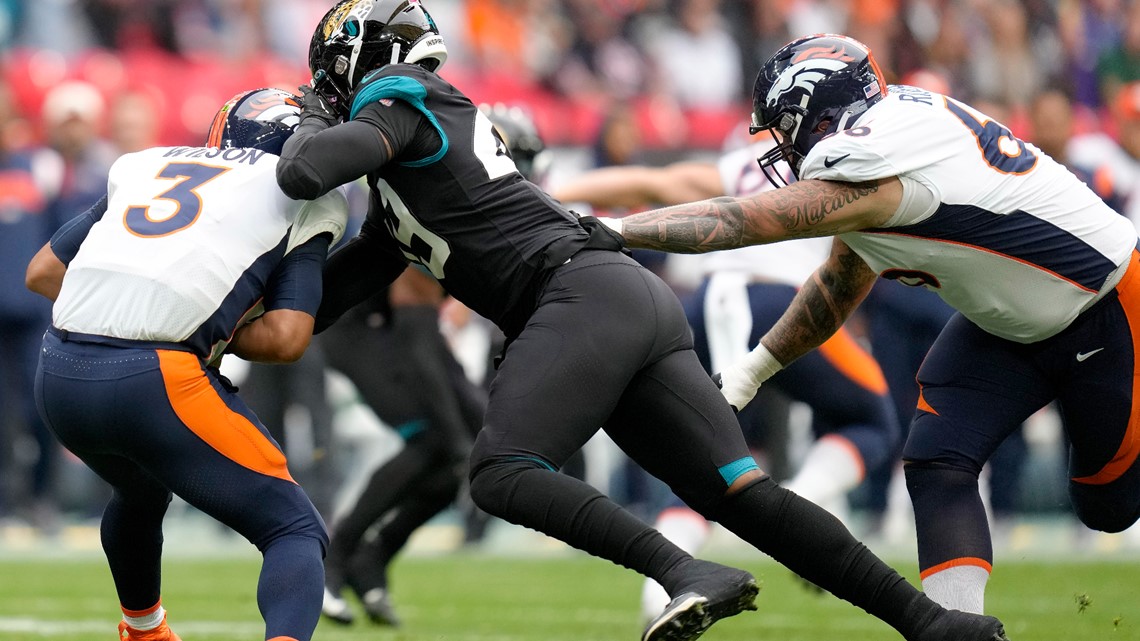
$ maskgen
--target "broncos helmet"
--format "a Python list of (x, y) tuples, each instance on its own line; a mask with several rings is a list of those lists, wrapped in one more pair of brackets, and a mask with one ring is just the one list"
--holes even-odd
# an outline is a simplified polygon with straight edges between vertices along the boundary
[(350, 114), (352, 94), (363, 77), (372, 70), (394, 63), (418, 64), (430, 71), (436, 71), (447, 60), (447, 47), (431, 16), (418, 0), (342, 0), (330, 9), (319, 23), (311, 39), (309, 50), (309, 67), (313, 77), (313, 89), (322, 95), (346, 120)]
[(758, 160), (766, 175), (777, 187), (778, 172), (767, 170), (780, 160), (786, 160), (796, 178), (803, 160), (814, 145), (830, 134), (849, 128), (860, 115), (883, 98), (888, 92), (884, 77), (870, 51), (865, 45), (849, 37), (831, 34), (818, 34), (797, 39), (780, 48), (764, 65), (758, 74), (754, 85), (752, 122), (749, 132), (771, 131), (777, 143), (776, 147)]
[(263, 88), (237, 94), (221, 107), (213, 119), (207, 139), (207, 146), (219, 148), (240, 147), (257, 149), (279, 156), (285, 142), (292, 134), (300, 118), (300, 103), (298, 97), (288, 92), (272, 88)]
[(493, 124), (516, 166), (523, 177), (532, 182), (541, 183), (550, 164), (549, 154), (533, 120), (521, 107), (506, 105), (502, 103), (489, 104), (485, 103), (479, 105), (479, 109)]

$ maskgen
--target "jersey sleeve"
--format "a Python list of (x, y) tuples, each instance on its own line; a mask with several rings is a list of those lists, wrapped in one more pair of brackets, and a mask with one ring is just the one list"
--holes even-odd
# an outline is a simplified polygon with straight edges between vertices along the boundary
[(800, 170), (800, 179), (817, 179), (850, 182), (863, 182), (899, 175), (899, 171), (881, 152), (872, 131), (869, 135), (866, 127), (857, 127), (836, 134), (819, 142), (808, 154), (804, 160)]
[(303, 204), (291, 227), (286, 252), (290, 252), (320, 234), (327, 233), (332, 234), (331, 246), (337, 243), (344, 233), (348, 218), (348, 206), (344, 186), (331, 191), (317, 199)]

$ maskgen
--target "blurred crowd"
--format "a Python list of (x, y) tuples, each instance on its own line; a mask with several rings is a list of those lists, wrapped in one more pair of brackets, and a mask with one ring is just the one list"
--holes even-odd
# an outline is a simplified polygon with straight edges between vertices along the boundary
[[(781, 45), (796, 36), (819, 32), (844, 32), (870, 45), (891, 81), (918, 85), (968, 101), (1071, 168), (1116, 209), (1140, 224), (1140, 5), (1140, 1), (1116, 0), (425, 0), (448, 43), (450, 57), (441, 74), (478, 102), (501, 102), (525, 107), (548, 145), (579, 159), (576, 168), (666, 161), (711, 154), (744, 141), (755, 70)], [(107, 169), (118, 155), (152, 145), (201, 144), (216, 108), (237, 92), (261, 85), (293, 88), (307, 80), (306, 54), (312, 30), (331, 0), (0, 0), (0, 374), (0, 518), (20, 518), (50, 528), (63, 512), (97, 516), (105, 499), (96, 485), (80, 494), (60, 476), (75, 472), (34, 413), (31, 386), (39, 340), (51, 312), (47, 303), (25, 290), (22, 278), (27, 261), (61, 223), (81, 212), (104, 193)]]

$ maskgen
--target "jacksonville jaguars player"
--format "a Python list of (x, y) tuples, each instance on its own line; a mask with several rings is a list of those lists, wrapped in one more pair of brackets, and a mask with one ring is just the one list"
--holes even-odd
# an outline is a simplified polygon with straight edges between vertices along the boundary
[(261, 551), (264, 559), (256, 596), (269, 640), (309, 641), (320, 615), (326, 529), (319, 513), (291, 476), (282, 451), (216, 368), (223, 352), (258, 361), (285, 362), (297, 360), (308, 346), (321, 296), (321, 272), (330, 244), (344, 232), (348, 203), (338, 190), (310, 202), (290, 199), (274, 180), (278, 153), (299, 119), (299, 102), (288, 92), (263, 88), (238, 95), (218, 110), (206, 146), (153, 148), (121, 156), (109, 171), (107, 195), (88, 211), (64, 225), (30, 262), (26, 275), (28, 287), (54, 301), (52, 325), (44, 337), (35, 389), (38, 411), (62, 443), (114, 488), (101, 522), (101, 537), (123, 613), (118, 632), (122, 641), (179, 641), (168, 625), (160, 597), (162, 520), (173, 493), (242, 534)]
[(1076, 513), (1089, 528), (1118, 533), (1140, 518), (1140, 439), (1136, 438), (1136, 335), (1140, 313), (1137, 231), (1065, 168), (982, 113), (950, 97), (911, 87), (887, 87), (867, 47), (844, 36), (824, 35), (796, 39), (777, 52), (761, 69), (755, 84), (753, 130), (771, 130), (780, 146), (760, 162), (790, 161), (800, 181), (757, 196), (700, 201), (611, 221), (632, 246), (684, 252), (710, 251), (812, 236), (836, 236), (830, 258), (806, 283), (791, 306), (754, 351), (722, 372), (724, 395), (736, 406), (744, 405), (762, 382), (830, 337), (865, 296), (878, 275), (934, 290), (958, 312), (943, 330), (920, 369), (918, 407), (904, 451), (905, 475), (915, 510), (922, 582), (927, 595), (948, 607), (980, 613), (994, 557), (977, 474), (998, 445), (1031, 414), (1057, 399), (1071, 450), (1069, 491)]
[(318, 329), (389, 283), (411, 260), (425, 266), (457, 300), (499, 325), (508, 339), (471, 458), (470, 489), (473, 500), (488, 513), (548, 534), (582, 550), (640, 572), (662, 584), (674, 600), (644, 630), (643, 641), (694, 639), (718, 619), (752, 608), (758, 585), (748, 572), (693, 558), (589, 485), (556, 470), (602, 426), (621, 448), (704, 516), (717, 521), (810, 580), (883, 618), (912, 641), (988, 641), (999, 638), (1000, 621), (940, 608), (871, 553), (825, 510), (777, 486), (752, 460), (733, 413), (697, 359), (681, 305), (669, 287), (620, 251), (619, 239), (596, 221), (581, 221), (520, 175), (490, 121), (461, 92), (434, 73), (446, 59), (446, 46), (430, 16), (417, 0), (346, 0), (335, 5), (318, 25), (310, 46), (311, 88), (305, 87), (302, 123), (284, 148), (277, 179), (289, 195), (310, 199), (365, 175), (372, 190), (371, 209), (358, 235), (331, 257), (325, 272), (326, 297), (318, 314)]
[[(846, 512), (846, 496), (871, 472), (890, 465), (902, 436), (889, 399), (886, 380), (875, 359), (842, 328), (820, 347), (774, 377), (772, 386), (786, 396), (806, 404), (812, 411), (812, 428), (816, 438), (795, 475), (784, 484), (786, 488), (842, 517)], [(720, 371), (750, 350), (786, 309), (797, 289), (828, 256), (830, 239), (816, 238), (702, 255), (699, 264), (706, 276), (686, 310), (701, 362), (711, 372)], [(768, 137), (723, 154), (714, 161), (681, 161), (662, 167), (614, 166), (583, 173), (551, 192), (561, 201), (610, 208), (676, 204), (702, 198), (751, 195), (772, 188), (755, 159), (773, 147)], [(653, 526), (692, 555), (701, 548), (709, 532), (705, 521), (675, 502), (661, 512)], [(642, 594), (642, 614), (647, 620), (659, 613), (669, 599), (655, 582), (646, 581)], [(751, 442), (766, 429), (747, 411), (739, 416)]]

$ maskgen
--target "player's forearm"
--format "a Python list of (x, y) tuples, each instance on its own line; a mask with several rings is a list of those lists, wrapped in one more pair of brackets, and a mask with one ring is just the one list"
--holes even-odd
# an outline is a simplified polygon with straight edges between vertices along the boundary
[(246, 360), (270, 363), (287, 363), (297, 361), (307, 348), (312, 337), (314, 321), (312, 316), (304, 312), (286, 309), (270, 311), (238, 329), (230, 343), (227, 351)]
[(837, 248), (827, 262), (819, 268), (803, 286), (783, 315), (761, 341), (779, 362), (786, 365), (818, 347), (838, 331), (869, 292), (877, 274), (856, 254), (837, 240)]
[(25, 285), (29, 290), (54, 302), (59, 294), (67, 267), (55, 254), (49, 244), (45, 244), (30, 261), (25, 276)]
[[(285, 143), (276, 171), (279, 186), (290, 198), (312, 200), (343, 184), (348, 183), (385, 164), (390, 159), (385, 144), (376, 128), (366, 123), (353, 121), (322, 130), (295, 133)], [(309, 119), (306, 124), (317, 120)]]
[(627, 216), (621, 220), (620, 231), (630, 247), (682, 253), (701, 253), (797, 238), (827, 236), (863, 228), (881, 222), (896, 210), (901, 191), (894, 189), (882, 192), (880, 183), (841, 183), (817, 180), (808, 180), (754, 196), (739, 198), (714, 198)]

